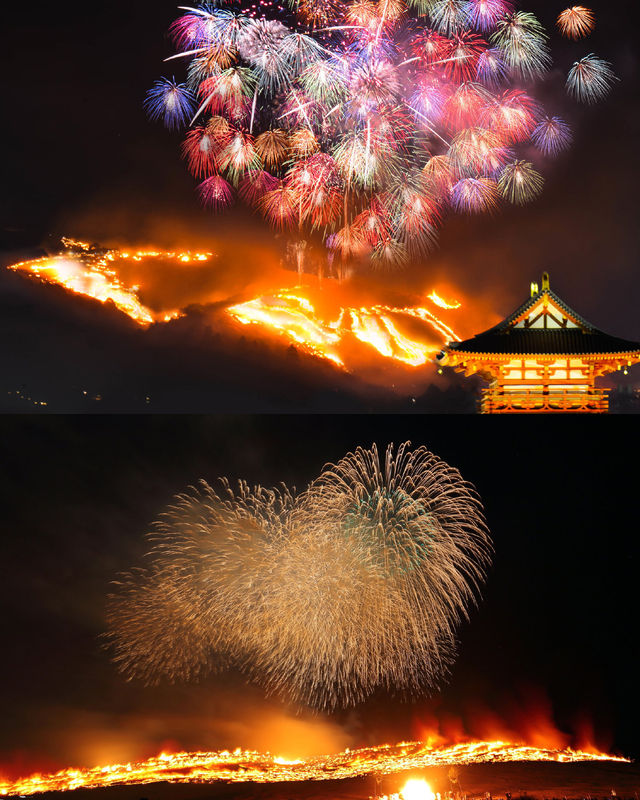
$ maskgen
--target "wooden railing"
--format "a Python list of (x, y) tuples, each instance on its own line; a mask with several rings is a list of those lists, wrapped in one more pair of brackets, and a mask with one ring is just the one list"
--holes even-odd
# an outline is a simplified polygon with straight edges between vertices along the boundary
[(546, 391), (526, 390), (510, 391), (506, 392), (501, 389), (490, 389), (484, 389), (481, 401), (481, 413), (546, 413), (563, 412), (606, 413), (608, 409), (608, 389), (591, 389), (587, 391), (580, 391), (568, 389)]

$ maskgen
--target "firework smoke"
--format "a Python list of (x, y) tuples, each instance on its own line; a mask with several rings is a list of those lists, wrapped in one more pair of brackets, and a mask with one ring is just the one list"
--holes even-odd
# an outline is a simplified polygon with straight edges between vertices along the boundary
[(183, 680), (198, 678), (215, 668), (234, 665), (268, 690), (322, 709), (352, 704), (380, 687), (408, 692), (433, 690), (453, 660), (456, 628), (476, 600), (490, 560), (491, 547), (478, 496), (458, 472), (423, 447), (413, 449), (408, 442), (396, 449), (390, 444), (382, 461), (375, 446), (348, 454), (336, 464), (327, 464), (318, 478), (299, 496), (284, 487), (268, 490), (241, 482), (235, 490), (223, 479), (219, 493), (205, 482), (181, 496), (154, 528), (149, 568), (122, 575), (108, 601), (108, 636), (117, 666), (127, 675), (153, 683), (162, 679)]

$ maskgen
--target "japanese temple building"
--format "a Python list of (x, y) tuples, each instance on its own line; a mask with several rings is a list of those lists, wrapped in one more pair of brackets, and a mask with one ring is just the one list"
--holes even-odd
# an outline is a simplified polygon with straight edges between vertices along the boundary
[(440, 366), (449, 366), (467, 375), (478, 374), (490, 383), (482, 392), (481, 413), (544, 412), (607, 412), (609, 390), (595, 387), (596, 378), (618, 369), (625, 369), (640, 361), (640, 343), (617, 338), (600, 331), (571, 309), (550, 287), (548, 274), (544, 272), (541, 287), (532, 283), (530, 298), (498, 325), (465, 341), (449, 343), (437, 357)]

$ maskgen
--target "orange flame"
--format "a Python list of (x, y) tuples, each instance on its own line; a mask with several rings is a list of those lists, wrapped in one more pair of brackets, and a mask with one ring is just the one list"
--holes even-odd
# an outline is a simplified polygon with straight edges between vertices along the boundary
[(434, 290), (427, 297), (438, 306), (442, 308), (447, 310), (460, 308), (461, 303), (457, 301), (449, 302), (444, 299), (438, 295)]
[[(336, 321), (326, 321), (321, 318), (301, 288), (297, 287), (230, 307), (226, 312), (242, 324), (258, 324), (283, 334), (307, 352), (328, 359), (340, 366), (345, 366), (345, 355), (341, 352), (343, 344), (354, 338), (373, 349), (382, 356), (412, 367), (421, 366), (432, 360), (445, 342), (460, 339), (454, 330), (427, 308), (420, 306), (397, 307), (382, 305), (366, 307), (342, 307)], [(434, 292), (427, 298), (437, 305), (449, 309), (460, 308), (460, 303), (447, 303)], [(419, 331), (410, 333), (401, 329), (414, 320), (420, 321)]]
[[(346, 371), (352, 367), (355, 345), (364, 345), (367, 361), (379, 356), (400, 366), (416, 368), (431, 362), (446, 342), (461, 339), (452, 327), (439, 316), (442, 312), (454, 312), (462, 307), (459, 301), (445, 299), (434, 290), (413, 306), (376, 305), (336, 305), (324, 316), (316, 310), (311, 287), (297, 287), (275, 291), (228, 307), (225, 314), (237, 324), (259, 326), (261, 334), (277, 334), (307, 353), (325, 359)], [(210, 261), (213, 253), (165, 252), (153, 249), (129, 251), (116, 249), (104, 250), (73, 239), (62, 239), (66, 251), (58, 255), (14, 264), (10, 269), (25, 272), (43, 281), (60, 285), (72, 292), (94, 298), (103, 303), (109, 301), (141, 326), (172, 320), (182, 315), (179, 309), (153, 310), (141, 300), (143, 286), (127, 284), (123, 279), (124, 262), (143, 262), (158, 259), (184, 264)], [(342, 294), (345, 287), (335, 288)]]
[(94, 250), (90, 244), (66, 238), (62, 240), (67, 250), (64, 254), (22, 262), (12, 265), (9, 269), (27, 272), (43, 281), (60, 285), (72, 292), (94, 298), (103, 303), (110, 301), (119, 309), (139, 324), (145, 326), (155, 322), (165, 322), (180, 316), (180, 311), (174, 310), (157, 313), (141, 303), (138, 295), (140, 286), (126, 286), (120, 279), (114, 265), (119, 260), (141, 261), (160, 257), (185, 263), (210, 260), (212, 253), (162, 252), (154, 250), (139, 250), (132, 252), (113, 250)]
[(63, 791), (75, 789), (153, 783), (161, 781), (176, 783), (227, 781), (262, 783), (353, 778), (374, 774), (392, 774), (403, 771), (430, 767), (502, 762), (527, 761), (577, 762), (582, 761), (606, 761), (629, 762), (626, 758), (605, 754), (566, 749), (543, 748), (500, 741), (486, 741), (434, 747), (424, 742), (408, 742), (364, 748), (306, 760), (290, 760), (269, 754), (238, 749), (234, 751), (165, 753), (141, 762), (104, 766), (87, 769), (68, 769), (49, 775), (36, 774), (12, 782), (0, 782), (0, 796), (26, 795), (48, 791)]

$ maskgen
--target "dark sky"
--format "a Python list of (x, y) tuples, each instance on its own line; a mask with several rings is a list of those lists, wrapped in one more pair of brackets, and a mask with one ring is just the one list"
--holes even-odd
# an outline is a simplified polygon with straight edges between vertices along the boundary
[[(105, 417), (5, 417), (0, 420), (0, 447), (3, 535), (0, 539), (2, 647), (0, 662), (0, 762), (16, 773), (38, 766), (87, 763), (152, 754), (165, 744), (192, 748), (285, 745), (309, 736), (319, 748), (416, 736), (431, 717), (457, 718), (473, 733), (489, 713), (520, 732), (547, 715), (570, 737), (591, 721), (597, 743), (639, 756), (637, 685), (638, 556), (636, 504), (638, 435), (626, 418), (592, 419), (369, 416)], [(355, 446), (406, 440), (426, 445), (475, 484), (482, 498), (495, 546), (495, 559), (480, 607), (460, 632), (461, 652), (448, 684), (430, 701), (403, 702), (384, 693), (351, 711), (320, 720), (265, 698), (259, 688), (245, 686), (241, 676), (226, 673), (195, 687), (178, 685), (149, 689), (122, 680), (100, 647), (105, 597), (115, 573), (139, 563), (145, 546), (143, 535), (174, 494), (203, 476), (211, 481), (222, 475), (270, 485), (283, 481), (303, 488), (327, 460), (336, 460)]]

